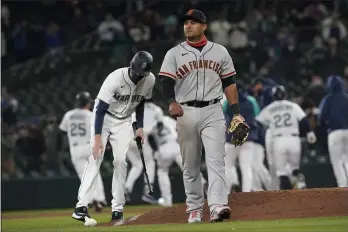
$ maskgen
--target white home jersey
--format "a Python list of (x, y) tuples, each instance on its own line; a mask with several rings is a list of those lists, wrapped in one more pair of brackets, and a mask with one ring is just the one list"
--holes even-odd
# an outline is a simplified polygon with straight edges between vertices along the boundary
[[(144, 129), (143, 127), (144, 133), (148, 133), (155, 127), (158, 122), (162, 122), (163, 120), (163, 112), (161, 108), (155, 104), (150, 102), (146, 102), (145, 104), (144, 111)], [(135, 111), (132, 115), (132, 121), (136, 121), (136, 114)]]
[(275, 101), (266, 107), (256, 116), (256, 120), (263, 124), (263, 125), (268, 126), (270, 130), (273, 135), (284, 135), (299, 134), (299, 123), (306, 115), (305, 113), (298, 104), (291, 102), (287, 100), (279, 100)]
[(208, 41), (201, 51), (192, 47), (185, 42), (182, 43), (169, 50), (166, 54), (160, 70), (159, 75), (167, 76), (176, 80), (175, 91), (175, 100), (180, 103), (194, 100), (199, 101), (210, 101), (216, 99), (222, 99), (222, 86), (221, 79), (236, 74), (232, 59), (226, 48), (221, 45)]
[(154, 136), (155, 140), (158, 145), (160, 145), (172, 140), (177, 140), (178, 134), (177, 135), (176, 125), (176, 121), (170, 117), (168, 116), (164, 116), (163, 121), (163, 127), (160, 131), (158, 128), (159, 127), (154, 127), (154, 128), (152, 132)]
[(70, 149), (75, 146), (88, 144), (90, 140), (91, 128), (91, 124), (92, 112), (86, 109), (82, 109), (76, 108), (65, 113), (65, 114), (59, 126), (60, 130), (67, 132), (67, 133), (69, 144)]
[(120, 68), (109, 74), (102, 85), (100, 90), (98, 94), (95, 106), (95, 111), (99, 99), (109, 104), (108, 112), (114, 116), (121, 119), (129, 117), (134, 112), (137, 105), (143, 100), (152, 98), (152, 90), (155, 83), (155, 77), (151, 72), (149, 76), (145, 77), (141, 80), (135, 85), (130, 78), (128, 74), (128, 67), (124, 68)]

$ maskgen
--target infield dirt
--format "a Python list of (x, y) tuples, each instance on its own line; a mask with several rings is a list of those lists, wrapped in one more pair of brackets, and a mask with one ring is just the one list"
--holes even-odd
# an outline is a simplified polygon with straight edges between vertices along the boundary
[[(230, 221), (237, 220), (256, 220), (275, 219), (298, 218), (319, 217), (342, 216), (348, 216), (348, 188), (329, 188), (325, 189), (314, 189), (300, 190), (278, 191), (255, 192), (247, 193), (234, 193), (229, 196), (229, 205), (232, 209), (232, 213)], [(153, 224), (180, 223), (186, 223), (188, 215), (185, 212), (187, 206), (183, 204), (169, 208), (157, 209), (137, 216), (136, 218), (128, 219), (125, 224), (130, 225)], [(204, 207), (204, 221), (209, 221), (209, 211), (206, 203)]]

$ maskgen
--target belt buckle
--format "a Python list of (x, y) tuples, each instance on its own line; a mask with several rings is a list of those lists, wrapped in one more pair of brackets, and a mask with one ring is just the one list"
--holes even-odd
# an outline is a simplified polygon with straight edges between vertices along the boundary
[(196, 101), (193, 102), (194, 107), (198, 107), (198, 102)]

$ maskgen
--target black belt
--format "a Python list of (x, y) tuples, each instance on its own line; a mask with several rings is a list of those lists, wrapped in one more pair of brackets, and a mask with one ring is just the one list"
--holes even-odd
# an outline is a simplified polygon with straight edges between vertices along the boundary
[(299, 136), (299, 134), (277, 134), (275, 135), (274, 136), (274, 137), (278, 137), (287, 136)]
[(206, 107), (206, 106), (215, 104), (221, 101), (219, 100), (221, 99), (213, 99), (215, 100), (207, 101), (191, 101), (180, 103), (181, 105), (185, 105), (193, 107), (197, 107), (199, 108)]

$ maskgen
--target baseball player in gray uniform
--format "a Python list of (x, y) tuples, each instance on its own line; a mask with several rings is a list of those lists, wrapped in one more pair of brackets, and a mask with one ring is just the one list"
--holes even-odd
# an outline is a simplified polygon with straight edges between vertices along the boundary
[[(209, 185), (207, 198), (210, 211), (210, 222), (218, 222), (230, 218), (231, 210), (228, 206), (228, 193), (225, 178), (225, 152), (224, 148), (226, 125), (220, 101), (224, 91), (234, 116), (228, 131), (234, 133), (244, 122), (243, 117), (239, 114), (238, 93), (233, 77), (236, 73), (232, 59), (225, 47), (207, 40), (204, 34), (207, 28), (207, 20), (203, 12), (191, 8), (182, 19), (184, 23), (184, 32), (187, 40), (170, 49), (166, 54), (159, 73), (162, 85), (162, 91), (169, 104), (169, 113), (177, 119), (178, 138), (183, 162), (183, 178), (186, 196), (187, 212), (189, 214), (188, 223), (198, 223), (202, 221), (203, 213), (204, 197), (200, 173), (202, 147), (204, 145)], [(237, 132), (234, 138), (238, 140), (237, 145), (243, 144), (247, 136), (247, 132), (242, 136)]]

